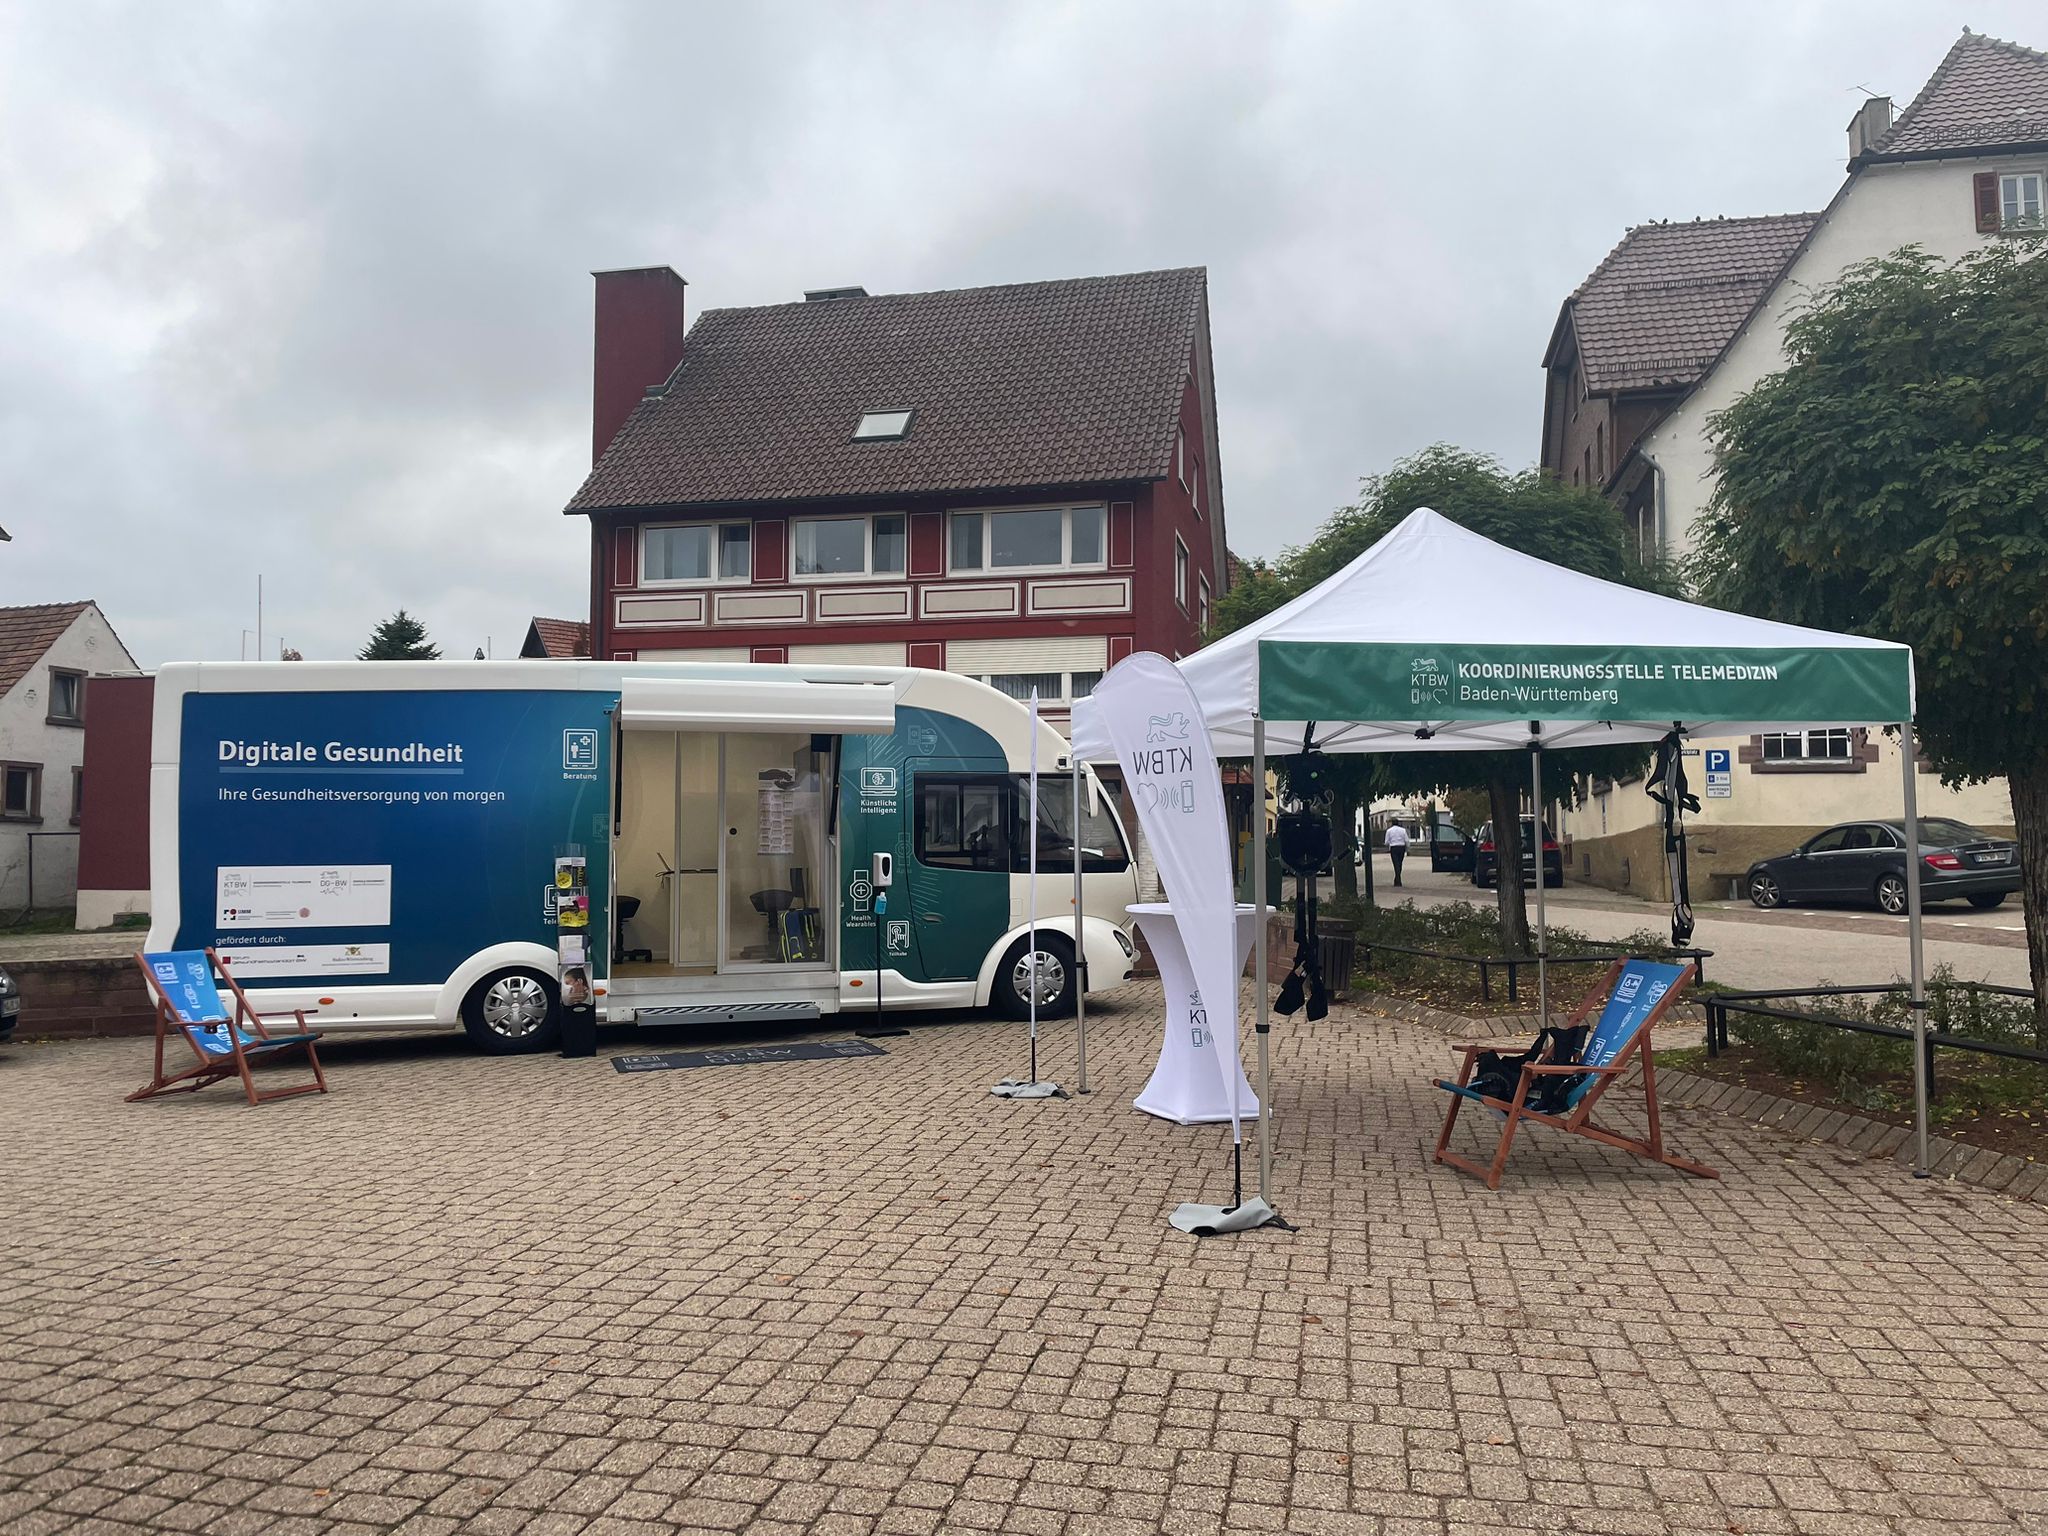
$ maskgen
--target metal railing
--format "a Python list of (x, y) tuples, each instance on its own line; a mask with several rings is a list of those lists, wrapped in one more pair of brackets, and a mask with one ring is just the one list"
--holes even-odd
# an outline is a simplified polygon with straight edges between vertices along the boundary
[[(1519, 971), (1539, 964), (1537, 955), (1477, 955), (1374, 941), (1362, 935), (1357, 940), (1361, 968), (1370, 969), (1373, 950), (1403, 954), (1473, 966), (1478, 968), (1482, 1001), (1492, 1002), (1492, 977), (1495, 970), (1506, 970), (1508, 1001), (1519, 1001)], [(1546, 957), (1550, 967), (1580, 964), (1605, 966), (1617, 959), (1636, 958), (1674, 959), (1692, 963), (1695, 986), (1704, 982), (1704, 961), (1715, 952), (1697, 948), (1668, 950), (1655, 957), (1640, 957), (1635, 951), (1617, 948), (1605, 951)]]
[[(1911, 1028), (1776, 1005), (1801, 999), (1909, 994), (1908, 983), (1896, 982), (1882, 985), (1779, 989), (1716, 993), (1702, 998), (1707, 1011), (1706, 1048), (1711, 1058), (1730, 1048), (1729, 1015), (1741, 1014), (1783, 1022), (1821, 1025), (1911, 1043), (1916, 1036)], [(1938, 1047), (2048, 1065), (2048, 1050), (1953, 1033), (1949, 1009), (1939, 1021), (1930, 1018), (1924, 1041), (1925, 1070), (1930, 1101), (1936, 1096), (1935, 1058)], [(1971, 1028), (1982, 1029), (1984, 995), (2032, 1000), (2034, 994), (2028, 989), (1972, 981), (1945, 983), (1949, 990), (1963, 992)]]

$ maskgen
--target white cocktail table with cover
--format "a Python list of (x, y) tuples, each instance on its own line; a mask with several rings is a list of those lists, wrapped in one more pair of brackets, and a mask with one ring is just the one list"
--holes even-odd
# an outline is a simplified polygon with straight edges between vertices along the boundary
[[(1230, 1103), (1184, 944), (1171, 903), (1138, 903), (1125, 909), (1137, 920), (1160, 973), (1164, 989), (1166, 1026), (1159, 1062), (1133, 1106), (1143, 1111), (1180, 1124), (1227, 1122), (1231, 1117)], [(1235, 973), (1241, 975), (1256, 938), (1259, 910), (1250, 904), (1237, 904)], [(1246, 1078), (1241, 1059), (1231, 1064), (1240, 1122), (1254, 1121), (1259, 1113), (1258, 1100)]]

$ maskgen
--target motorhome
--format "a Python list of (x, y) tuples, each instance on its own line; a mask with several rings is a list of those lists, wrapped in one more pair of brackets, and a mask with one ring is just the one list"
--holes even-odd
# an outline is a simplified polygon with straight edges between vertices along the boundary
[(322, 1030), (464, 1029), (486, 1051), (544, 1050), (558, 1038), (562, 1006), (589, 1003), (603, 1023), (801, 1022), (852, 1010), (978, 1007), (1070, 1011), (1080, 975), (1096, 990), (1128, 980), (1134, 955), (1125, 908), (1138, 894), (1128, 844), (1109, 798), (1085, 769), (1077, 807), (1066, 742), (1037, 724), (1038, 812), (1027, 824), (1033, 720), (1027, 706), (965, 676), (916, 669), (755, 664), (481, 661), (165, 665), (156, 674), (151, 775), (152, 950), (214, 947), (261, 1009), (304, 1008)]

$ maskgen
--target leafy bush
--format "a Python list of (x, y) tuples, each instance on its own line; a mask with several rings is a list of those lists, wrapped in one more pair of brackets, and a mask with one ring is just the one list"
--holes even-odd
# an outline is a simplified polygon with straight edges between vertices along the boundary
[[(1822, 1082), (1837, 1099), (1861, 1107), (1886, 1110), (1911, 1101), (1912, 1043), (1815, 1022), (1784, 1020), (1731, 1011), (1729, 1034), (1757, 1051), (1768, 1069), (1786, 1077)], [(1945, 966), (1937, 967), (1928, 984), (1928, 1022), (1932, 1033), (2024, 1046), (2035, 1044), (2032, 1000), (1977, 992)], [(1936, 1117), (1946, 1119), (2007, 1103), (2032, 1102), (2048, 1091), (2048, 1069), (2029, 1063), (1959, 1051), (1936, 1052), (1937, 1096), (1944, 1102)], [(1904, 990), (1888, 994), (1788, 1000), (1785, 1006), (1803, 1013), (1910, 1029), (1911, 1013)]]
[[(1457, 902), (1421, 907), (1411, 902), (1393, 908), (1347, 902), (1321, 902), (1319, 912), (1356, 924), (1361, 949), (1354, 982), (1364, 989), (1386, 991), (1431, 1002), (1465, 1005), (1482, 999), (1480, 969), (1453, 956), (1494, 958), (1508, 955), (1496, 907)], [(1553, 925), (1548, 930), (1552, 958), (1630, 954), (1654, 958), (1670, 958), (1669, 941), (1645, 929), (1617, 941), (1597, 940), (1573, 928)], [(1576, 965), (1552, 974), (1554, 994), (1562, 979), (1566, 996), (1583, 991), (1593, 967)], [(1523, 970), (1518, 986), (1520, 1002), (1534, 1003), (1534, 971)], [(1492, 973), (1493, 1001), (1505, 1002), (1507, 979), (1504, 967)], [(1428, 950), (1436, 954), (1418, 955), (1377, 947), (1367, 961), (1368, 945)]]

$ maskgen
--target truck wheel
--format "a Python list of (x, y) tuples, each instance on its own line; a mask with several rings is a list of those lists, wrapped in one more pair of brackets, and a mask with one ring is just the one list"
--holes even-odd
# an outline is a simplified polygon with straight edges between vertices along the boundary
[(509, 1054), (535, 1052), (553, 1048), (559, 1041), (559, 1025), (556, 982), (542, 973), (527, 968), (497, 972), (479, 981), (465, 1000), (461, 1015), (471, 1042), (490, 1054)]
[[(1073, 945), (1064, 935), (1041, 932), (1037, 937), (1039, 1004), (1039, 1018), (1063, 1017), (1074, 1012), (1076, 977)], [(1019, 939), (1006, 953), (997, 970), (992, 991), (992, 1001), (1001, 1012), (1013, 1019), (1027, 1019), (1030, 1011), (1026, 991), (1031, 971), (1024, 939)]]

